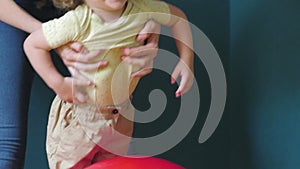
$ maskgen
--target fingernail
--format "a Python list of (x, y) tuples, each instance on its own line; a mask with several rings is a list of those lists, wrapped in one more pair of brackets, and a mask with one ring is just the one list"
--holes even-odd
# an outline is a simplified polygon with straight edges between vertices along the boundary
[(176, 81), (174, 78), (171, 78), (171, 84), (174, 84)]
[(141, 36), (138, 36), (137, 39), (137, 41), (141, 42), (142, 40)]
[(123, 50), (122, 50), (125, 55), (129, 55), (130, 53), (130, 52), (129, 48), (123, 48)]
[(176, 93), (176, 98), (179, 98), (180, 97), (182, 93), (179, 91), (177, 92)]
[(89, 81), (89, 86), (96, 87), (96, 85), (91, 81)]
[(137, 41), (142, 42), (144, 41), (145, 37), (143, 37), (147, 35), (141, 35), (137, 37)]
[(132, 73), (131, 78), (134, 78), (138, 75), (133, 74)]
[(82, 53), (85, 54), (89, 53), (88, 52), (88, 50), (87, 49), (83, 49)]
[(105, 65), (109, 62), (105, 61), (100, 61), (98, 65), (98, 67), (100, 67)]
[(88, 102), (90, 98), (89, 98), (88, 94), (83, 95), (85, 96), (85, 103), (87, 103)]

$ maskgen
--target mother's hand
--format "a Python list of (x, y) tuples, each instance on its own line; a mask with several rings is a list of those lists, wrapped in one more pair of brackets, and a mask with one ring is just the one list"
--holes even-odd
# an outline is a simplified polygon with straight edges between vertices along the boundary
[(146, 75), (152, 72), (153, 63), (153, 59), (156, 57), (158, 49), (158, 43), (161, 26), (155, 22), (151, 20), (146, 23), (144, 27), (140, 32), (136, 40), (140, 42), (144, 42), (146, 44), (145, 45), (137, 47), (130, 48), (126, 48), (123, 50), (124, 54), (125, 55), (121, 58), (126, 62), (141, 67), (139, 71), (132, 73), (132, 77), (141, 77)]
[[(77, 104), (86, 103), (89, 99), (84, 92), (79, 90), (79, 86), (96, 87), (91, 80), (82, 75), (79, 71), (92, 71), (104, 67), (108, 64), (107, 61), (100, 61), (90, 62), (93, 60), (98, 60), (96, 59), (104, 50), (97, 50), (89, 52), (81, 43), (74, 42), (56, 49), (56, 52), (59, 54), (63, 61), (70, 71), (73, 81), (73, 100), (69, 101)], [(130, 64), (137, 65), (142, 68), (138, 71), (133, 73), (131, 77), (141, 77), (146, 75), (152, 72), (153, 60), (157, 54), (157, 50), (160, 30), (160, 25), (155, 22), (151, 20), (145, 24), (145, 26), (138, 35), (136, 40), (145, 43), (145, 45), (133, 48), (124, 48), (124, 55), (122, 58), (124, 61)]]
[(96, 58), (104, 51), (102, 50), (97, 50), (89, 52), (81, 43), (77, 42), (74, 42), (63, 46), (56, 49), (56, 51), (60, 56), (67, 67), (71, 67), (77, 70), (86, 71), (91, 71), (96, 70), (100, 67), (106, 66), (108, 62), (104, 61), (99, 61), (91, 62), (92, 60), (96, 60)]
[(105, 67), (107, 65), (107, 61), (96, 61), (92, 62), (90, 61), (96, 60), (99, 55), (104, 51), (102, 50), (98, 50), (89, 52), (82, 44), (77, 42), (73, 42), (73, 43), (68, 44), (58, 48), (55, 50), (59, 55), (62, 59), (64, 63), (68, 68), (72, 76), (70, 79), (72, 80), (72, 99), (65, 100), (65, 101), (71, 102), (75, 104), (79, 104), (86, 103), (89, 99), (86, 93), (85, 92), (80, 90), (80, 86), (89, 87), (95, 87), (95, 84), (91, 81), (93, 80), (89, 79), (81, 74), (80, 71), (91, 71), (96, 70), (99, 68)]

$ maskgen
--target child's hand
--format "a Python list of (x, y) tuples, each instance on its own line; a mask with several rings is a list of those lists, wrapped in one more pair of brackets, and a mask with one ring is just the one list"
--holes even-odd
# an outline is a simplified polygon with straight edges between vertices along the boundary
[[(94, 71), (100, 68), (102, 68), (108, 65), (108, 62), (106, 61), (97, 60), (97, 57), (105, 51), (103, 50), (88, 51), (81, 43), (73, 42), (66, 45), (60, 47), (55, 50), (59, 55), (62, 59), (64, 63), (68, 68), (72, 76), (73, 77), (65, 79), (66, 83), (65, 85), (67, 93), (63, 93), (64, 90), (62, 90), (62, 93), (58, 96), (65, 101), (70, 102), (76, 104), (86, 103), (89, 99), (87, 95), (84, 91), (80, 91), (79, 88), (84, 87), (90, 86), (94, 86), (94, 83), (78, 71)], [(69, 85), (70, 88), (67, 88), (67, 84), (69, 80), (73, 80), (73, 85)], [(73, 97), (71, 94), (73, 91)], [(62, 88), (65, 86), (60, 86)]]
[(183, 94), (187, 92), (191, 87), (192, 86), (194, 77), (193, 72), (193, 67), (194, 66), (185, 64), (181, 59), (176, 66), (172, 74), (171, 83), (174, 84), (180, 75), (181, 77), (180, 85), (175, 93), (175, 94), (177, 98), (181, 96)]
[(64, 77), (63, 80), (58, 88), (54, 90), (59, 97), (63, 100), (70, 103), (79, 104), (86, 103), (88, 100), (89, 99), (87, 95), (83, 92), (79, 90), (78, 91), (78, 86), (90, 86), (94, 84), (86, 84), (86, 82), (85, 81), (81, 81), (72, 77)]
[(61, 82), (58, 86), (58, 87), (53, 88), (53, 89), (58, 96), (63, 100), (69, 102), (73, 102), (72, 86), (73, 82), (72, 78), (68, 77), (64, 77), (66, 78), (63, 78)]

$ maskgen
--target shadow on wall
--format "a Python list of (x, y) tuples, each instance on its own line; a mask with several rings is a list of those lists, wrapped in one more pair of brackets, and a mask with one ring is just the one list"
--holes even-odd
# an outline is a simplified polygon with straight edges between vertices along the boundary
[(231, 34), (230, 73), (230, 105), (231, 109), (230, 113), (231, 131), (231, 155), (230, 168), (235, 169), (292, 169), (300, 167), (299, 155), (300, 153), (300, 136), (298, 130), (300, 126), (298, 122), (300, 118), (300, 108), (299, 104), (300, 98), (300, 76), (299, 78), (300, 52), (298, 49), (300, 45), (300, 22), (300, 10), (299, 12), (300, 1), (294, 0), (285, 1), (277, 0), (253, 0), (245, 1), (231, 0), (230, 8), (231, 16), (230, 30)]

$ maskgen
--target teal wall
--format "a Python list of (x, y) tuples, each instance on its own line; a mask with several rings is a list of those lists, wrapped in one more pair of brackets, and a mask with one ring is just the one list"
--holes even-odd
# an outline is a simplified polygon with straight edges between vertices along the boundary
[[(178, 0), (168, 0), (185, 11), (190, 21), (206, 34), (217, 50), (224, 65), (228, 83), (228, 100), (222, 121), (212, 137), (205, 143), (199, 144), (197, 140), (206, 117), (210, 104), (210, 85), (207, 73), (201, 61), (196, 56), (195, 65), (195, 74), (201, 95), (201, 105), (196, 123), (185, 139), (172, 149), (157, 156), (182, 165), (189, 169), (295, 169), (300, 167), (300, 136), (298, 131), (300, 115), (300, 79), (299, 75), (300, 55), (300, 23), (300, 1), (294, 0), (192, 0), (185, 1)], [(48, 111), (54, 94), (36, 77), (33, 86), (29, 115), (28, 141), (26, 163), (26, 169), (39, 169), (47, 168), (47, 164), (45, 152), (45, 136)], [(169, 85), (169, 76), (159, 71), (155, 71), (150, 75), (145, 77), (141, 82), (134, 96), (134, 103), (140, 110), (146, 110), (150, 106), (146, 98), (150, 90), (159, 88), (165, 91), (171, 104), (167, 104), (167, 109), (159, 119), (148, 124), (136, 124), (135, 137), (145, 137), (154, 135), (164, 131), (170, 126), (176, 117), (176, 114), (172, 114), (177, 107), (180, 100), (174, 98), (173, 93), (176, 87)], [(170, 43), (171, 39), (162, 36), (160, 42), (161, 48), (176, 52), (174, 44)]]
[[(228, 113), (226, 109), (222, 120), (213, 136), (206, 142), (202, 144), (198, 144), (198, 140), (200, 132), (206, 119), (210, 104), (210, 91), (211, 89), (208, 76), (204, 66), (199, 58), (201, 56), (195, 56), (195, 74), (197, 82), (199, 86), (201, 103), (200, 108), (196, 122), (189, 134), (175, 147), (169, 151), (158, 156), (162, 158), (167, 159), (176, 163), (180, 164), (189, 169), (227, 169), (229, 160), (228, 151), (229, 138), (228, 125)], [(166, 0), (169, 2), (181, 8), (186, 14), (190, 22), (195, 25), (206, 34), (217, 50), (224, 65), (226, 71), (229, 71), (228, 62), (229, 64), (229, 1), (225, 0), (190, 0), (186, 1), (178, 0)], [(154, 71), (150, 76), (146, 77), (141, 83), (134, 96), (136, 98), (136, 102), (143, 102), (143, 106), (147, 109), (147, 96), (140, 97), (141, 93), (146, 92), (147, 93), (149, 89), (157, 88), (161, 88), (167, 93), (170, 104), (168, 104), (166, 110), (162, 116), (157, 120), (148, 124), (136, 124), (136, 130), (135, 135), (138, 137), (152, 136), (162, 132), (170, 127), (175, 120), (179, 102), (173, 97), (176, 87), (169, 85), (170, 78), (166, 75), (159, 74), (161, 72)], [(175, 52), (177, 51), (171, 39), (162, 36), (160, 40), (160, 48)], [(202, 44), (193, 44), (197, 46)], [(165, 57), (159, 55), (156, 57)], [(199, 43), (199, 39), (195, 41)]]
[(231, 43), (229, 87), (230, 93), (230, 158), (230, 168), (235, 169), (295, 169), (300, 167), (300, 136), (299, 131), (300, 125), (299, 121), (300, 117), (300, 78), (299, 74), (300, 70), (300, 40), (300, 0), (230, 0), (230, 25)]

